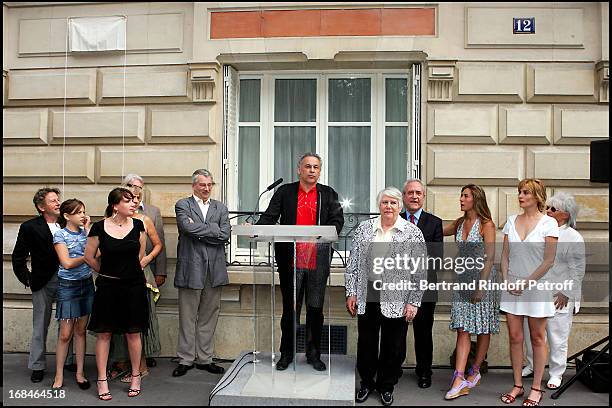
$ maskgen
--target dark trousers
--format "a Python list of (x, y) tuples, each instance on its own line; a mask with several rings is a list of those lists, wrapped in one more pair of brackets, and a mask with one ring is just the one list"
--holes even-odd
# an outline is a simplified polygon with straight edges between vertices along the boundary
[[(306, 324), (305, 331), (306, 339), (305, 346), (306, 356), (313, 358), (320, 358), (321, 348), (321, 340), (322, 328), (324, 320), (323, 307), (317, 307), (310, 305), (314, 303), (322, 305), (325, 293), (325, 279), (322, 280), (324, 284), (319, 284), (322, 279), (309, 279), (309, 274), (316, 273), (316, 271), (302, 271), (298, 270), (298, 274), (296, 296), (296, 325), (300, 325), (300, 318), (302, 303), (305, 296), (306, 300)], [(293, 355), (293, 345), (295, 334), (294, 328), (293, 305), (294, 294), (293, 279), (293, 271), (279, 270), (279, 275), (283, 306), (283, 312), (281, 320), (281, 343), (280, 348), (281, 354)]]
[[(436, 302), (423, 302), (419, 308), (417, 313), (413, 321), (413, 325), (414, 343), (416, 359), (416, 367), (415, 371), (417, 376), (421, 376), (430, 377), (432, 374), (433, 346), (433, 338), (432, 331), (434, 319), (434, 315)], [(403, 335), (403, 339), (401, 343), (401, 347), (402, 363), (405, 359), (406, 355), (406, 330)]]
[[(40, 290), (32, 292), (33, 314), (33, 326), (28, 367), (32, 370), (46, 370), (46, 344), (49, 325), (52, 317), (52, 304), (57, 298), (58, 277), (56, 273)], [(73, 364), (73, 341), (71, 340), (68, 347), (68, 352), (65, 365)], [(60, 326), (58, 321), (58, 336)]]
[(358, 315), (358, 332), (357, 367), (361, 380), (361, 385), (373, 389), (377, 389), (381, 392), (392, 392), (399, 379), (399, 373), (403, 359), (402, 351), (400, 344), (403, 338), (405, 343), (405, 335), (407, 328), (407, 323), (403, 317), (397, 318), (388, 318), (382, 315), (379, 303), (369, 302), (366, 305), (366, 312), (362, 315)]

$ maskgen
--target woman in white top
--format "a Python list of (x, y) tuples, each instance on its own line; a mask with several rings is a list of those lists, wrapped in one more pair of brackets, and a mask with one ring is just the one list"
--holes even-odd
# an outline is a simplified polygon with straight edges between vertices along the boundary
[(523, 359), (523, 322), (525, 315), (528, 319), (532, 348), (534, 352), (534, 380), (528, 398), (523, 401), (524, 406), (537, 406), (542, 397), (541, 384), (546, 358), (545, 331), (548, 317), (554, 316), (555, 310), (552, 300), (552, 292), (536, 288), (529, 289), (530, 282), (544, 283), (542, 279), (554, 263), (559, 230), (556, 220), (544, 214), (546, 202), (546, 191), (542, 181), (535, 179), (523, 179), (518, 186), (518, 200), (523, 213), (509, 217), (503, 230), (504, 236), (501, 265), (503, 281), (509, 284), (520, 284), (502, 292), (500, 310), (506, 312), (510, 345), (510, 354), (514, 378), (514, 386), (510, 392), (502, 395), (501, 400), (507, 404), (513, 403), (516, 398), (525, 395), (521, 375)]

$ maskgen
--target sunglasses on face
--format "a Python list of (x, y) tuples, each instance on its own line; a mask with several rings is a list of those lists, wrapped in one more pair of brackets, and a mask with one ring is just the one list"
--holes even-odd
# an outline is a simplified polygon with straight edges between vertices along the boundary
[(550, 206), (546, 206), (546, 209), (549, 210), (554, 213), (554, 212), (558, 211), (562, 211), (562, 210), (554, 208), (556, 207)]
[(140, 186), (128, 183), (128, 184), (125, 185), (130, 188), (134, 188), (140, 190), (142, 190), (142, 187)]

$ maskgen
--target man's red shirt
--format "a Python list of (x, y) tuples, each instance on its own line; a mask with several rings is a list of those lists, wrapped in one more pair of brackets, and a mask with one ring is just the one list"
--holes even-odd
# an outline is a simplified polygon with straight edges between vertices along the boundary
[[(317, 221), (317, 190), (316, 185), (308, 192), (304, 191), (301, 183), (298, 190), (298, 197), (296, 221), (296, 225), (316, 225)], [(301, 269), (316, 270), (316, 262), (317, 246), (313, 243), (296, 243), (296, 257), (297, 255), (296, 268)]]

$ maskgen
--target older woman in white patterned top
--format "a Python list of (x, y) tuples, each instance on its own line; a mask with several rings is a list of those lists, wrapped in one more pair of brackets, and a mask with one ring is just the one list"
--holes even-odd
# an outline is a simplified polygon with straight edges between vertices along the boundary
[(398, 258), (425, 259), (427, 252), (423, 235), (419, 228), (399, 216), (402, 205), (402, 193), (392, 186), (380, 191), (377, 197), (380, 216), (363, 222), (356, 229), (352, 243), (352, 248), (345, 273), (346, 301), (347, 309), (352, 316), (358, 315), (358, 337), (357, 366), (361, 379), (361, 387), (356, 396), (356, 402), (364, 402), (372, 390), (377, 389), (380, 393), (383, 405), (391, 405), (393, 401), (393, 389), (398, 380), (403, 359), (398, 342), (404, 338), (408, 320), (412, 321), (418, 311), (423, 293), (419, 288), (420, 281), (425, 278), (426, 270), (423, 263), (413, 268), (407, 268), (403, 265), (394, 265), (390, 267), (390, 263)]

